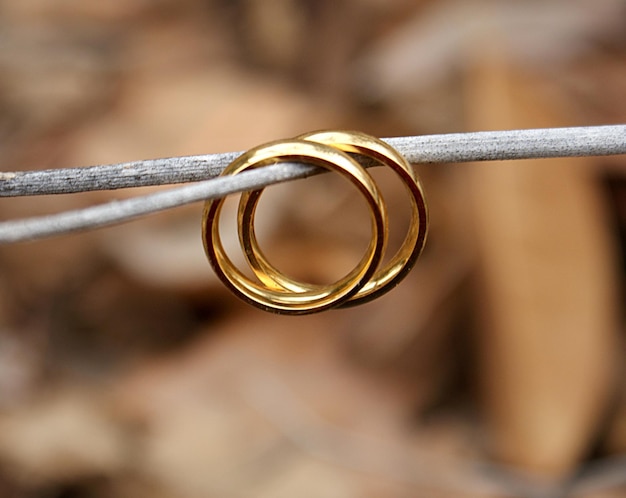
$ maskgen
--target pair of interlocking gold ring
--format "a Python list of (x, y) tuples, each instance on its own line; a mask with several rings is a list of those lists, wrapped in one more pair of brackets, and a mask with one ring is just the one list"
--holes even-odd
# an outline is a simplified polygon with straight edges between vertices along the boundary
[[(395, 149), (379, 139), (359, 132), (335, 131), (320, 131), (299, 136), (294, 139), (272, 142), (254, 148), (243, 154), (225, 168), (222, 175), (230, 175), (280, 162), (294, 162), (310, 164), (339, 173), (353, 183), (365, 198), (370, 212), (372, 237), (364, 256), (353, 270), (332, 285), (320, 285), (300, 282), (283, 274), (268, 261), (259, 246), (255, 232), (254, 222), (255, 212), (263, 189), (243, 193), (239, 202), (237, 216), (239, 240), (246, 259), (257, 280), (253, 280), (240, 271), (227, 256), (220, 239), (219, 221), (224, 198), (206, 201), (203, 216), (203, 241), (206, 255), (219, 278), (236, 294), (251, 304), (267, 311), (295, 315), (309, 314), (332, 308), (350, 306), (370, 301), (389, 291), (405, 277), (417, 260), (425, 243), (428, 226), (428, 212), (421, 184), (410, 165)], [(379, 188), (361, 163), (389, 166), (402, 180), (409, 194), (411, 206), (411, 218), (407, 234), (399, 250), (386, 264), (381, 265), (388, 238), (387, 210)]]

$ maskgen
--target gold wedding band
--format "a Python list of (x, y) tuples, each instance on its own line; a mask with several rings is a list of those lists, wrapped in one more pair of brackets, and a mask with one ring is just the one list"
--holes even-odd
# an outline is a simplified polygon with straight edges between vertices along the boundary
[[(360, 132), (332, 131), (323, 131), (305, 134), (296, 138), (332, 146), (344, 152), (356, 154), (375, 161), (374, 165), (382, 164), (389, 167), (400, 177), (408, 192), (411, 204), (411, 218), (407, 234), (400, 248), (385, 266), (377, 270), (370, 280), (342, 306), (352, 306), (370, 301), (389, 291), (403, 279), (415, 264), (424, 246), (427, 234), (428, 214), (421, 184), (408, 163), (397, 151), (383, 141)], [(276, 284), (283, 289), (298, 293), (316, 290), (321, 286), (298, 282), (278, 271), (267, 259), (260, 248), (254, 230), (254, 214), (260, 195), (259, 191), (252, 193), (244, 193), (240, 199), (238, 215), (238, 223), (240, 243), (244, 249), (248, 263), (258, 278), (268, 285)]]
[[(365, 197), (370, 211), (372, 237), (365, 254), (357, 266), (345, 277), (333, 284), (294, 292), (275, 285), (272, 279), (259, 278), (260, 282), (255, 282), (241, 272), (228, 257), (222, 245), (219, 233), (219, 221), (224, 199), (206, 201), (203, 216), (203, 240), (205, 252), (215, 272), (225, 285), (247, 302), (264, 310), (297, 315), (317, 312), (340, 305), (361, 289), (373, 276), (382, 258), (387, 242), (387, 222), (386, 209), (377, 185), (361, 165), (345, 153), (336, 148), (316, 142), (295, 139), (266, 144), (250, 150), (231, 163), (221, 175), (236, 174), (246, 170), (280, 162), (302, 162), (338, 172), (350, 180)], [(263, 190), (250, 192), (258, 197)]]
[[(255, 231), (254, 222), (256, 210), (263, 189), (243, 193), (240, 198), (237, 216), (239, 241), (246, 260), (254, 276), (254, 280), (243, 274), (232, 262), (223, 248), (219, 233), (219, 221), (224, 199), (206, 201), (203, 217), (203, 241), (206, 255), (219, 278), (236, 294), (247, 302), (264, 310), (285, 314), (309, 314), (332, 308), (350, 306), (371, 301), (392, 289), (406, 276), (421, 254), (428, 233), (428, 212), (421, 183), (408, 162), (387, 143), (363, 133), (350, 131), (320, 131), (306, 134), (290, 140), (272, 142), (252, 149), (239, 157), (226, 168), (221, 175), (229, 175), (279, 162), (301, 162), (337, 172), (352, 182), (366, 199), (371, 218), (371, 238), (366, 252), (355, 268), (344, 277), (328, 286), (298, 281), (283, 274), (270, 263), (260, 248)], [(401, 246), (385, 265), (379, 268), (387, 245), (388, 223), (385, 205), (377, 185), (364, 168), (364, 164), (371, 166), (385, 165), (391, 168), (402, 180), (409, 195), (411, 210), (411, 218), (407, 233)]]

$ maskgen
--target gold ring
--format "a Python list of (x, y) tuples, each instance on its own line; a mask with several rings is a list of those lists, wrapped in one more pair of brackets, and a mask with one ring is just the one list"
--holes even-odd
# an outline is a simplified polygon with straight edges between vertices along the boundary
[[(375, 160), (375, 164), (389, 166), (402, 180), (409, 194), (411, 205), (411, 217), (408, 232), (400, 248), (384, 267), (377, 270), (367, 283), (346, 301), (343, 306), (351, 306), (371, 301), (392, 289), (405, 277), (414, 265), (422, 251), (425, 243), (428, 229), (428, 213), (421, 183), (406, 160), (393, 148), (381, 140), (359, 132), (333, 131), (323, 131), (302, 135), (296, 138), (334, 147), (344, 152), (360, 155)], [(278, 271), (266, 258), (260, 248), (254, 229), (254, 215), (261, 191), (243, 193), (239, 202), (238, 225), (240, 242), (245, 251), (246, 258), (255, 275), (268, 286), (296, 293), (312, 292), (323, 287), (299, 282)]]
[[(317, 312), (341, 305), (368, 283), (378, 268), (387, 243), (387, 220), (386, 209), (379, 190), (372, 178), (359, 163), (337, 148), (314, 141), (295, 139), (273, 142), (254, 148), (240, 156), (225, 169), (222, 175), (236, 174), (248, 169), (256, 168), (279, 162), (302, 162), (338, 172), (349, 179), (365, 197), (370, 211), (372, 237), (365, 254), (357, 266), (347, 275), (336, 283), (325, 286), (301, 285), (297, 291), (286, 289), (276, 284), (273, 279), (253, 268), (259, 282), (255, 282), (242, 273), (228, 257), (222, 245), (219, 233), (219, 220), (224, 198), (205, 202), (203, 217), (203, 242), (206, 255), (220, 280), (236, 294), (251, 304), (265, 310), (286, 314), (304, 314)], [(249, 222), (253, 226), (254, 208), (263, 189), (244, 194), (245, 199), (253, 199)], [(242, 225), (241, 215), (237, 224)], [(250, 248), (244, 246), (247, 253)]]

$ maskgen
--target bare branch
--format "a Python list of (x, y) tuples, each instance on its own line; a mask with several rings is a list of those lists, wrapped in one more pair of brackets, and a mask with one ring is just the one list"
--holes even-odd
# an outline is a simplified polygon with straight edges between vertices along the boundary
[[(385, 140), (413, 163), (440, 163), (600, 155), (626, 154), (626, 124), (593, 127), (539, 129), (451, 134), (391, 138)], [(85, 191), (117, 189), (121, 188), (182, 183), (205, 180), (217, 176), (239, 153), (230, 153), (147, 160), (111, 165), (49, 170), (0, 173), (0, 196), (16, 196), (73, 193)]]
[[(0, 173), (0, 197), (66, 193), (198, 181), (202, 182), (148, 195), (54, 215), (0, 223), (0, 243), (18, 242), (121, 223), (144, 215), (187, 204), (316, 174), (318, 169), (304, 164), (282, 163), (228, 177), (215, 178), (239, 153), (169, 158), (110, 165), (67, 169)], [(385, 140), (413, 163), (438, 163), (625, 154), (626, 150), (626, 125), (505, 131), (390, 138)]]

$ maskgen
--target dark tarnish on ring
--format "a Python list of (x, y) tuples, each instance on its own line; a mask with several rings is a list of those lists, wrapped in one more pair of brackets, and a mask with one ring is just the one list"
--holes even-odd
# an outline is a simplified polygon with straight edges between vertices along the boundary
[[(374, 299), (389, 291), (406, 276), (417, 260), (424, 246), (428, 228), (428, 213), (421, 183), (406, 160), (393, 148), (381, 140), (359, 132), (347, 131), (322, 131), (299, 136), (295, 139), (273, 142), (254, 148), (240, 156), (225, 169), (222, 175), (236, 174), (246, 170), (280, 162), (298, 162), (314, 165), (341, 174), (354, 184), (367, 201), (371, 222), (371, 239), (365, 254), (355, 268), (343, 278), (329, 285), (318, 285), (297, 281), (285, 275), (271, 265), (259, 247), (254, 228), (255, 211), (263, 189), (243, 193), (240, 199), (237, 218), (239, 238), (244, 255), (257, 280), (250, 279), (235, 266), (225, 253), (219, 234), (219, 218), (224, 199), (206, 201), (203, 215), (203, 241), (206, 255), (219, 278), (237, 295), (251, 304), (267, 311), (294, 315), (309, 314), (333, 308), (357, 305)], [(400, 248), (386, 264), (379, 269), (387, 243), (388, 223), (385, 205), (377, 185), (360, 163), (359, 159), (365, 159), (369, 164), (389, 166), (402, 180), (409, 195), (411, 206), (411, 218), (407, 234)]]

